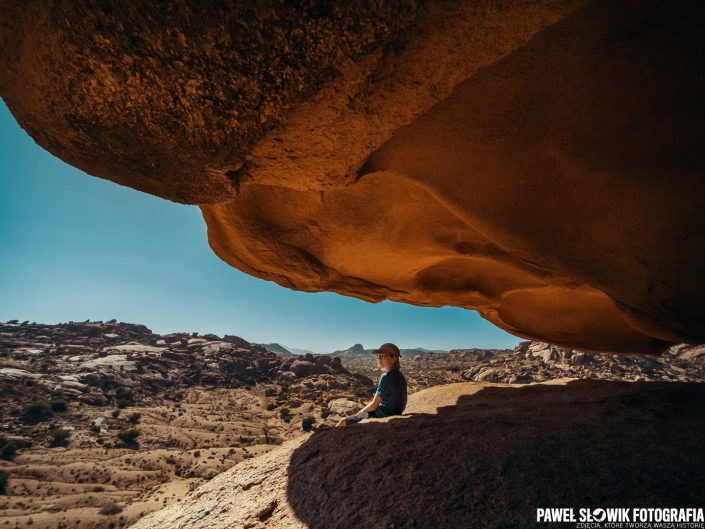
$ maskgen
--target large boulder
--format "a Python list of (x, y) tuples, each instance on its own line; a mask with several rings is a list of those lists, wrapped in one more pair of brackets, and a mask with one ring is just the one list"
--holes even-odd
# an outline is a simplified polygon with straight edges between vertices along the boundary
[(299, 378), (317, 374), (332, 373), (332, 370), (326, 365), (300, 360), (295, 360), (290, 367), (291, 371)]
[(378, 2), (371, 9), (363, 2), (280, 4), (250, 1), (198, 10), (182, 0), (163, 5), (3, 0), (0, 27), (0, 93), (19, 122), (42, 147), (89, 173), (169, 199), (201, 206), (211, 247), (223, 260), (248, 273), (299, 290), (336, 292), (375, 302), (386, 299), (426, 306), (452, 305), (478, 310), (483, 317), (514, 334), (571, 347), (620, 352), (658, 352), (677, 342), (705, 342), (705, 278), (699, 256), (705, 255), (705, 216), (701, 214), (705, 185), (705, 60), (704, 5), (696, 2), (608, 2), (587, 0), (523, 2)]

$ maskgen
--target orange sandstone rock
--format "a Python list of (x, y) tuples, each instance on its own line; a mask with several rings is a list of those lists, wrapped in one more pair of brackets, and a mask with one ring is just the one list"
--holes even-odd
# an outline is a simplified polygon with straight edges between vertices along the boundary
[(126, 4), (109, 8), (88, 7), (87, 2), (4, 2), (0, 27), (0, 92), (21, 125), (46, 149), (89, 173), (173, 200), (200, 205), (207, 223), (209, 242), (221, 259), (246, 272), (298, 290), (338, 292), (370, 301), (388, 299), (420, 305), (453, 305), (477, 310), (491, 322), (518, 335), (571, 347), (620, 352), (657, 352), (676, 342), (705, 342), (705, 217), (702, 213), (705, 125), (704, 8), (696, 3), (565, 1), (535, 2), (380, 2), (371, 11), (354, 2), (312, 3), (296, 7), (270, 2), (241, 2), (238, 7), (198, 10), (187, 2), (172, 2), (167, 10)]

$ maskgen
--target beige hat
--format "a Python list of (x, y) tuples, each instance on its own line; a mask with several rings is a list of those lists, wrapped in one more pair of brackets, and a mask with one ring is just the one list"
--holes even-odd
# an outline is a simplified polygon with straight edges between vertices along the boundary
[(399, 348), (395, 345), (391, 343), (385, 343), (377, 349), (373, 350), (371, 354), (378, 355), (388, 355), (396, 357), (400, 357), (401, 355)]

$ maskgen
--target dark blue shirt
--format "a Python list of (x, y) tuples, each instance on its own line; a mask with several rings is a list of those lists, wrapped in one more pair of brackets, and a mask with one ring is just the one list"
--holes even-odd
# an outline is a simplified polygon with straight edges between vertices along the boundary
[(380, 376), (375, 394), (382, 399), (374, 414), (376, 416), (383, 417), (402, 414), (406, 406), (407, 400), (407, 386), (405, 378), (399, 368), (394, 368), (389, 371), (382, 373)]

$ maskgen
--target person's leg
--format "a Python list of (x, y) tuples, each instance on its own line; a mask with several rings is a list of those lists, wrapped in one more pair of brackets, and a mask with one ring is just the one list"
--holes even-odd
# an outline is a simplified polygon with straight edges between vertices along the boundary
[(369, 413), (367, 412), (360, 411), (355, 414), (350, 416), (344, 417), (346, 424), (353, 424), (359, 422), (363, 419), (369, 417)]

